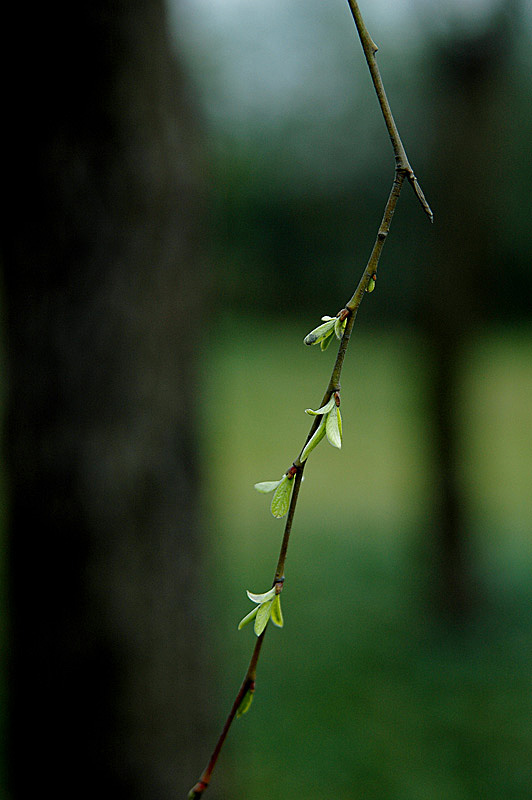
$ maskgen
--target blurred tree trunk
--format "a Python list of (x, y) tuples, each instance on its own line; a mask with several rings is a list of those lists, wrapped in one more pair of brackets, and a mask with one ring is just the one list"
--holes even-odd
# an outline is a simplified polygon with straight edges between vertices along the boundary
[(48, 790), (57, 797), (169, 798), (185, 793), (205, 757), (204, 747), (196, 754), (203, 727), (196, 711), (200, 689), (197, 486), (195, 419), (197, 389), (194, 368), (202, 290), (198, 254), (198, 217), (201, 206), (192, 109), (185, 82), (171, 51), (162, 0), (96, 0), (67, 8), (25, 4), (15, 13), (12, 34), (19, 43), (13, 73), (26, 75), (16, 86), (8, 170), (9, 211), (2, 228), (9, 381), (7, 456), (10, 493), (10, 616), (11, 638), (9, 740), (10, 790), (13, 800), (36, 797)]
[(460, 417), (460, 393), (462, 360), (469, 338), (482, 320), (484, 305), (482, 301), (488, 263), (494, 258), (494, 198), (498, 188), (493, 169), (497, 150), (497, 126), (500, 82), (505, 64), (505, 56), (511, 53), (512, 18), (503, 14), (495, 14), (485, 32), (467, 35), (454, 31), (452, 39), (436, 48), (436, 78), (433, 84), (439, 89), (435, 147), (437, 177), (433, 189), (437, 204), (437, 215), (431, 246), (435, 256), (432, 262), (428, 294), (424, 300), (423, 319), (431, 346), (432, 364), (431, 405), (435, 428), (435, 478), (436, 494), (433, 518), (437, 555), (436, 583), (437, 603), (448, 618), (458, 622), (468, 617), (475, 603), (474, 583), (463, 486), (462, 457), (462, 423)]

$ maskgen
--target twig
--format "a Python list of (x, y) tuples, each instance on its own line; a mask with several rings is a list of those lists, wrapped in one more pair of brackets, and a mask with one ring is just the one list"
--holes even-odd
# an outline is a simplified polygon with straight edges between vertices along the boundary
[[(339, 391), (341, 371), (357, 312), (371, 280), (375, 279), (382, 250), (388, 234), (393, 216), (405, 178), (409, 180), (424, 210), (432, 222), (433, 215), (410, 165), (388, 102), (375, 57), (377, 49), (365, 26), (357, 3), (353, 0), (347, 0), (355, 22), (395, 154), (395, 174), (382, 219), (370, 257), (353, 296), (337, 316), (347, 321), (328, 386), (322, 400), (321, 406), (325, 405), (334, 393)], [(257, 638), (246, 674), (209, 762), (200, 779), (189, 793), (189, 800), (198, 800), (209, 785), (218, 757), (231, 725), (247, 692), (254, 689), (258, 661), (267, 627)], [(310, 440), (319, 426), (321, 417), (316, 416), (301, 452), (291, 468), (294, 483), (277, 566), (272, 586), (279, 594), (283, 587), (285, 561), (305, 463), (300, 460), (305, 446)]]
[(404, 172), (408, 178), (424, 210), (433, 222), (433, 213), (426, 199), (409, 162), (396, 125), (384, 87), (375, 56), (378, 48), (368, 32), (362, 17), (358, 4), (355, 0), (347, 0), (358, 32), (377, 96), (394, 150), (396, 162), (396, 169)]

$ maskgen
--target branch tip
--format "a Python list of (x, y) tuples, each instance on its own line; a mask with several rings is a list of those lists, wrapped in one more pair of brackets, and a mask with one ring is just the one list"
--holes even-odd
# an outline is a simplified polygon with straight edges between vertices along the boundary
[(421, 204), (423, 209), (428, 216), (432, 224), (433, 220), (433, 213), (427, 201), (419, 183), (414, 173), (409, 171), (408, 178), (411, 184), (417, 197)]
[(209, 786), (203, 781), (199, 781), (190, 791), (187, 797), (187, 800), (199, 800), (205, 790)]

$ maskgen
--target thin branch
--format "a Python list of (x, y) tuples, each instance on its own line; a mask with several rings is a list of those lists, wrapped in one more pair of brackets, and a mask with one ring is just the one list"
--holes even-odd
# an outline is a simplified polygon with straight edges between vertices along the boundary
[[(223, 744), (242, 701), (250, 688), (255, 684), (257, 665), (267, 626), (257, 639), (246, 674), (208, 764), (198, 782), (189, 793), (189, 800), (195, 800), (200, 797), (209, 784), (215, 766)], [(280, 591), (284, 582), (284, 568), (290, 535), (303, 473), (303, 464), (295, 474), (291, 499), (286, 521), (284, 533), (277, 567), (272, 586), (278, 585)]]
[[(374, 245), (368, 261), (354, 294), (337, 316), (346, 319), (346, 324), (328, 386), (323, 397), (320, 407), (327, 403), (333, 393), (340, 391), (340, 379), (345, 356), (357, 313), (370, 281), (376, 277), (379, 262), (405, 178), (409, 180), (424, 210), (432, 221), (433, 215), (410, 165), (389, 105), (375, 58), (377, 47), (371, 38), (365, 26), (357, 3), (353, 0), (348, 0), (366, 58), (394, 150), (396, 164), (394, 178)], [(200, 779), (189, 794), (189, 800), (198, 800), (209, 785), (216, 762), (231, 725), (248, 690), (254, 689), (257, 666), (266, 631), (266, 627), (257, 639), (246, 674), (208, 764)], [(319, 426), (321, 417), (316, 416), (304, 445), (292, 468), (294, 483), (276, 570), (272, 586), (280, 593), (284, 583), (284, 573), (286, 557), (305, 464), (300, 459), (304, 448)]]
[(365, 294), (365, 291), (371, 278), (376, 275), (383, 247), (387, 238), (392, 219), (399, 197), (405, 177), (404, 171), (396, 169), (394, 178), (383, 216), (372, 251), (365, 270), (353, 295), (345, 307), (351, 312), (351, 316), (354, 318)]
[(289, 508), (286, 521), (278, 562), (273, 583), (273, 585), (284, 582), (284, 569), (293, 520), (295, 513), (300, 488), (303, 475), (304, 464), (293, 463), (299, 467), (293, 480), (294, 484)]
[(215, 747), (208, 764), (199, 780), (191, 790), (188, 796), (190, 800), (195, 800), (201, 796), (210, 783), (211, 777), (219, 756), (221, 750), (232, 723), (243, 700), (249, 689), (254, 690), (257, 664), (267, 628), (257, 638), (248, 669), (223, 728)]
[(396, 161), (396, 169), (405, 172), (424, 210), (432, 223), (433, 214), (409, 162), (397, 128), (385, 90), (375, 56), (378, 48), (368, 32), (362, 17), (358, 4), (355, 0), (348, 0), (349, 5), (360, 39), (379, 102), (393, 147)]

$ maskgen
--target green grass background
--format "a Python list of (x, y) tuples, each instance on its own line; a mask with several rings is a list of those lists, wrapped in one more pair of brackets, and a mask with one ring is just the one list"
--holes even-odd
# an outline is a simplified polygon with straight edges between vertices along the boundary
[[(341, 800), (528, 800), (532, 795), (532, 425), (532, 329), (479, 331), (462, 353), (460, 394), (457, 401), (462, 433), (461, 469), (467, 509), (469, 544), (480, 601), (475, 615), (463, 631), (451, 630), (438, 620), (431, 604), (432, 433), (425, 400), (430, 364), (426, 349), (413, 333), (395, 329), (375, 335), (360, 325), (352, 339), (342, 379), (343, 449), (337, 452), (324, 441), (309, 459), (290, 544), (283, 595), (284, 630), (269, 629), (259, 665), (256, 697), (249, 713), (233, 725), (208, 794), (214, 800), (336, 799)], [(207, 569), (198, 583), (209, 609), (208, 649), (212, 654), (204, 700), (215, 729), (222, 725), (247, 666), (254, 640), (251, 626), (237, 632), (237, 621), (252, 608), (244, 590), (265, 591), (271, 584), (284, 524), (269, 515), (269, 498), (252, 490), (253, 482), (279, 478), (298, 452), (311, 422), (303, 410), (319, 404), (335, 354), (303, 346), (304, 327), (236, 317), (219, 323), (204, 344), (200, 399), (203, 500)], [(5, 642), (5, 616), (0, 631)]]
[[(462, 435), (460, 462), (467, 511), (469, 544), (479, 601), (471, 622), (458, 632), (439, 622), (431, 604), (432, 433), (425, 400), (430, 373), (428, 353), (413, 333), (396, 329), (375, 335), (361, 327), (353, 337), (342, 377), (343, 449), (337, 452), (324, 441), (309, 459), (290, 544), (283, 595), (284, 630), (269, 629), (259, 665), (257, 689), (251, 712), (233, 725), (218, 771), (229, 795), (213, 782), (212, 799), (230, 796), (256, 800), (339, 798), (373, 800), (503, 800), (532, 798), (532, 492), (532, 341), (530, 329), (483, 331), (469, 341), (460, 361), (461, 382), (457, 405)], [(284, 525), (269, 514), (269, 497), (252, 491), (253, 482), (280, 478), (298, 452), (310, 425), (303, 409), (318, 406), (329, 376), (335, 352), (303, 347), (304, 328), (239, 318), (226, 320), (211, 331), (204, 355), (202, 420), (204, 507), (209, 568), (204, 588), (210, 611), (210, 636), (217, 649), (210, 665), (213, 681), (204, 699), (217, 710), (220, 728), (247, 666), (254, 638), (251, 626), (238, 633), (237, 621), (252, 608), (244, 589), (260, 592), (270, 587)]]

